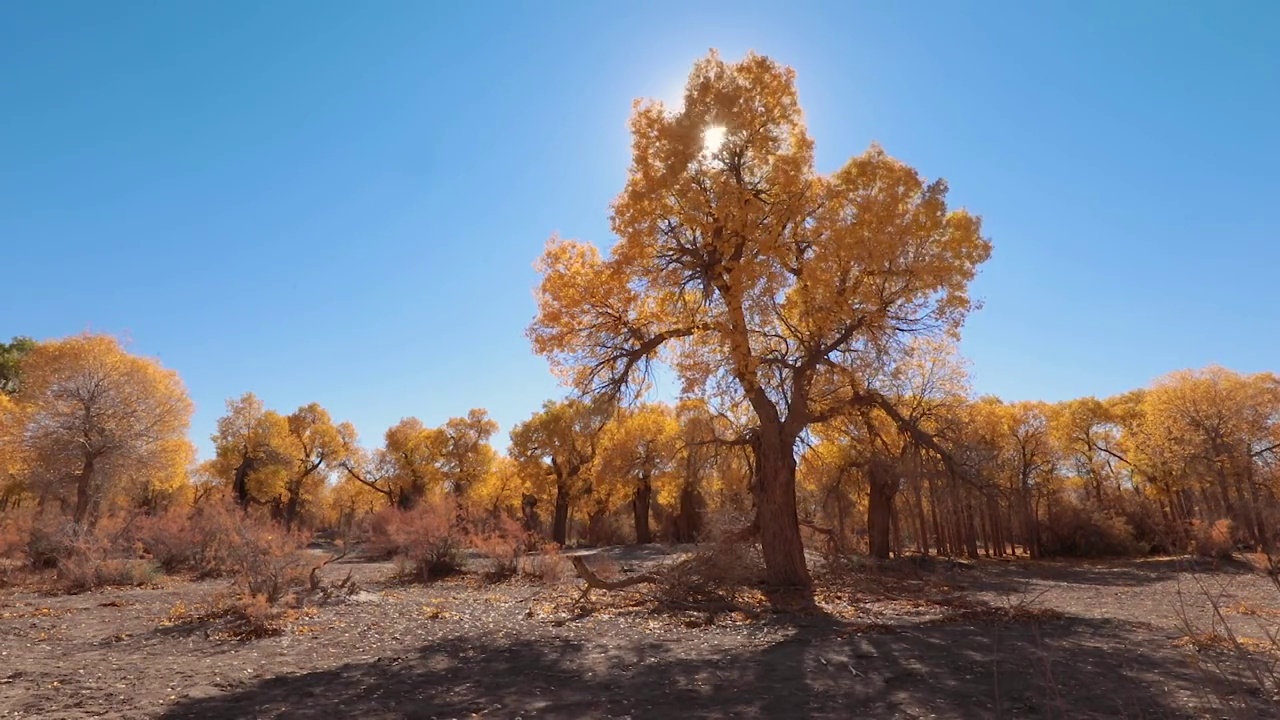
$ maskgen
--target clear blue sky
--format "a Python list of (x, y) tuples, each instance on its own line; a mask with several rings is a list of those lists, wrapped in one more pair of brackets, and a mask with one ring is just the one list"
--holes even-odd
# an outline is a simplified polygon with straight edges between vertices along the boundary
[(0, 335), (62, 336), (89, 328), (131, 336), (134, 349), (181, 371), (198, 406), (193, 431), (203, 450), (226, 398), (251, 390), (282, 411), (317, 400), (373, 442), (402, 415), (433, 423), (486, 406), (506, 430), (560, 390), (522, 335), (533, 313), (533, 262), (551, 232), (608, 243), (607, 204), (622, 186), (628, 159), (627, 115), (635, 96), (676, 98), (691, 62), (714, 46), (733, 59), (752, 48), (794, 66), (822, 169), (830, 170), (874, 140), (929, 175), (949, 178), (953, 200), (983, 215), (996, 249), (973, 290), (987, 305), (970, 320), (964, 345), (978, 392), (1049, 400), (1127, 390), (1171, 370), (1216, 362), (1245, 372), (1280, 368), (1280, 198), (1280, 4), (1272, 2), (838, 2), (800, 4), (780, 15), (777, 2), (193, 2), (27, 2), (0, 5)]

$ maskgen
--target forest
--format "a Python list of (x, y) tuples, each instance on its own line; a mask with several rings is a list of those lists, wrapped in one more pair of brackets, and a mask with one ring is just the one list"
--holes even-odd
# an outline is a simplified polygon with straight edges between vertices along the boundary
[[(252, 391), (227, 399), (208, 457), (200, 458), (189, 434), (193, 407), (180, 373), (108, 334), (87, 333), (48, 339), (15, 338), (0, 347), (0, 578), (21, 619), (57, 616), (46, 600), (125, 587), (138, 594), (222, 582), (212, 599), (175, 601), (162, 626), (204, 628), (205, 639), (255, 642), (313, 632), (331, 603), (371, 603), (358, 622), (394, 622), (374, 602), (396, 602), (403, 590), (369, 591), (383, 582), (455, 604), (414, 611), (437, 621), (470, 613), (482, 602), (475, 587), (572, 584), (571, 613), (623, 611), (636, 596), (654, 616), (694, 612), (700, 629), (728, 612), (751, 618), (849, 612), (850, 624), (820, 642), (887, 625), (855, 618), (913, 588), (921, 607), (948, 609), (944, 618), (1052, 619), (1065, 611), (957, 603), (951, 575), (919, 579), (926, 565), (976, 574), (1125, 572), (1157, 583), (1152, 557), (1227, 564), (1262, 582), (1280, 530), (1280, 376), (1219, 368), (1179, 369), (1120, 395), (1049, 402), (977, 395), (959, 345), (965, 319), (980, 306), (969, 286), (1000, 241), (984, 236), (980, 216), (948, 203), (948, 188), (873, 145), (831, 174), (817, 173), (792, 70), (756, 53), (732, 63), (713, 53), (694, 64), (680, 108), (638, 102), (631, 116), (632, 158), (625, 185), (610, 208), (611, 246), (552, 236), (535, 264), (541, 276), (527, 339), (566, 387), (513, 427), (501, 429), (484, 408), (463, 408), (437, 427), (411, 416), (388, 428), (356, 428), (315, 402), (296, 408), (268, 408)], [(269, 689), (200, 711), (234, 718), (292, 699)], [(1053, 692), (1084, 704), (1094, 682), (1081, 660)], [(1255, 673), (1253, 699), (1226, 702), (1247, 716), (1280, 685)], [(1021, 717), (1001, 693), (1033, 691), (997, 675), (995, 716)], [(560, 694), (551, 715), (591, 714), (589, 700)], [(472, 688), (477, 695), (443, 708), (472, 712), (504, 691)], [(1266, 644), (1244, 642), (1214, 624), (1219, 650)], [(662, 398), (653, 391), (662, 372), (675, 378), (679, 392)], [(1043, 698), (1033, 716), (1080, 717), (1072, 703), (1057, 715)], [(404, 698), (421, 678), (410, 674), (388, 692)], [(536, 643), (524, 650), (530, 667), (550, 662)], [(653, 713), (679, 707), (679, 699), (651, 699)], [(1169, 699), (1154, 692), (1136, 700), (1142, 710)], [(1210, 645), (1184, 615), (1189, 642)], [(367, 564), (381, 562), (389, 578), (372, 579)], [(1250, 598), (1254, 619), (1276, 613)], [(527, 670), (486, 667), (476, 677)], [(657, 674), (642, 692), (673, 682)], [(508, 709), (531, 701), (503, 696)]]
[[(751, 531), (760, 474), (749, 418), (700, 398), (621, 405), (571, 397), (551, 401), (511, 430), (507, 453), (496, 452), (491, 441), (500, 428), (479, 408), (432, 428), (410, 416), (383, 432), (379, 444), (362, 443), (354, 426), (336, 421), (316, 402), (285, 413), (266, 408), (251, 392), (229, 400), (212, 439), (217, 455), (198, 464), (187, 431), (192, 407), (177, 373), (129, 352), (110, 336), (82, 335), (36, 343), (19, 337), (3, 347), (3, 482), (0, 492), (9, 555), (22, 551), (34, 529), (63, 523), (86, 532), (128, 517), (188, 516), (205, 505), (224, 505), (291, 531), (345, 537), (368, 534), (373, 520), (448, 504), (463, 522), (506, 527), (564, 547), (648, 543), (696, 543), (736, 519)], [(905, 348), (876, 384), (887, 405), (867, 407), (811, 426), (795, 445), (795, 531), (809, 546), (885, 559), (906, 554), (960, 556), (1091, 557), (1270, 550), (1280, 518), (1276, 458), (1280, 448), (1280, 381), (1272, 374), (1244, 375), (1218, 367), (1175, 372), (1120, 396), (1051, 403), (970, 396), (963, 363), (948, 343), (920, 342)]]

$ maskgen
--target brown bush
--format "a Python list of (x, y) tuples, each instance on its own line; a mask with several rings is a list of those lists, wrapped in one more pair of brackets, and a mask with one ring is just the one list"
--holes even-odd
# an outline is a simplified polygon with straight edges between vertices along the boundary
[(512, 578), (518, 572), (518, 562), (529, 541), (528, 534), (518, 522), (503, 515), (484, 524), (485, 531), (471, 535), (470, 544), (484, 559), (484, 575), (487, 580), (496, 582)]
[(21, 512), (10, 512), (0, 516), (0, 559), (6, 559), (22, 561), (26, 559), (27, 548), (32, 526), (32, 519), (29, 513)]
[(1195, 555), (1204, 558), (1226, 560), (1232, 557), (1234, 546), (1235, 528), (1231, 520), (1225, 519), (1220, 519), (1212, 523), (1199, 521), (1195, 521), (1192, 528), (1192, 549)]
[(1145, 554), (1149, 548), (1136, 539), (1132, 528), (1123, 516), (1091, 506), (1085, 506), (1066, 498), (1059, 498), (1050, 511), (1042, 528), (1041, 549), (1045, 556), (1097, 557), (1118, 556), (1131, 556)]
[(168, 573), (196, 568), (201, 552), (201, 543), (195, 535), (193, 525), (188, 513), (180, 511), (171, 511), (160, 515), (148, 516), (139, 519), (134, 530), (134, 536), (141, 550), (151, 558)]
[(223, 576), (233, 571), (231, 564), (232, 546), (238, 537), (237, 530), (245, 522), (263, 522), (247, 518), (227, 502), (210, 502), (203, 504), (194, 511), (174, 509), (162, 514), (140, 518), (134, 524), (133, 537), (144, 553), (153, 559), (168, 572), (191, 571), (205, 577)]
[(466, 533), (459, 519), (454, 503), (446, 499), (425, 501), (412, 510), (387, 509), (376, 514), (371, 523), (370, 538), (365, 550), (374, 556), (394, 558), (402, 578), (425, 582), (461, 572), (463, 565), (462, 551), (466, 544)]
[(634, 521), (630, 506), (628, 503), (622, 507), (613, 511), (596, 513), (589, 517), (583, 531), (578, 535), (584, 539), (582, 545), (590, 547), (597, 547), (627, 544), (635, 541)]
[(107, 518), (91, 528), (76, 525), (62, 518), (55, 518), (32, 525), (27, 544), (28, 563), (35, 569), (55, 569), (55, 586), (64, 592), (77, 593), (105, 586), (138, 586), (155, 582), (161, 575), (160, 567), (149, 560), (138, 558), (125, 538), (130, 523), (124, 518)]
[(519, 563), (519, 571), (524, 577), (549, 584), (555, 584), (560, 582), (571, 573), (569, 562), (560, 553), (560, 549), (557, 544), (549, 542), (543, 545), (539, 551), (525, 556)]
[(319, 564), (319, 559), (306, 550), (307, 538), (300, 533), (289, 533), (273, 523), (258, 521), (246, 521), (236, 525), (227, 544), (219, 548), (234, 586), (243, 597), (259, 596), (269, 605), (293, 602), (300, 591), (308, 587), (311, 570)]
[(152, 561), (134, 558), (100, 558), (94, 555), (76, 553), (60, 561), (58, 569), (57, 580), (58, 587), (66, 592), (74, 594), (102, 587), (121, 586), (143, 586), (155, 583), (163, 574), (160, 568)]
[(759, 585), (764, 576), (763, 560), (755, 544), (736, 542), (718, 542), (701, 546), (693, 553), (684, 559), (666, 567), (657, 573), (660, 579), (657, 588), (662, 599), (679, 605), (700, 604), (737, 604), (744, 591)]
[(34, 569), (57, 569), (60, 558), (69, 557), (76, 542), (76, 526), (65, 518), (44, 519), (32, 525), (27, 536), (25, 551), (28, 563)]

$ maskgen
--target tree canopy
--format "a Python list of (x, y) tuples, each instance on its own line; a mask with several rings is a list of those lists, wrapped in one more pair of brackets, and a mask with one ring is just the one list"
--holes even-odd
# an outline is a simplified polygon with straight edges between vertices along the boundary
[(640, 393), (655, 361), (673, 367), (687, 393), (726, 397), (751, 409), (757, 459), (757, 523), (772, 581), (781, 585), (808, 585), (795, 508), (795, 443), (811, 424), (849, 413), (856, 406), (886, 403), (878, 372), (912, 335), (955, 336), (972, 306), (967, 286), (991, 252), (976, 216), (947, 207), (945, 181), (926, 181), (913, 169), (874, 146), (829, 176), (818, 173), (797, 97), (794, 72), (758, 54), (730, 64), (714, 53), (694, 64), (680, 109), (669, 110), (660, 102), (637, 102), (631, 121), (632, 161), (625, 187), (612, 205), (611, 226), (618, 239), (605, 256), (592, 244), (553, 237), (539, 262), (538, 314), (528, 332), (534, 348), (579, 392), (609, 395)]

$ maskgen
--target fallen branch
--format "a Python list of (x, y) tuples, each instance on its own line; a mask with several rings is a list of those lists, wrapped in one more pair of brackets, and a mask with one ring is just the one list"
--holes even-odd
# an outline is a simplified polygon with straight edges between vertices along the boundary
[(570, 556), (570, 561), (579, 578), (585, 581), (586, 585), (576, 602), (585, 601), (592, 589), (611, 590), (622, 590), (636, 585), (658, 583), (659, 576), (647, 573), (618, 580), (606, 580), (601, 578), (590, 569), (583, 558), (579, 556)]

